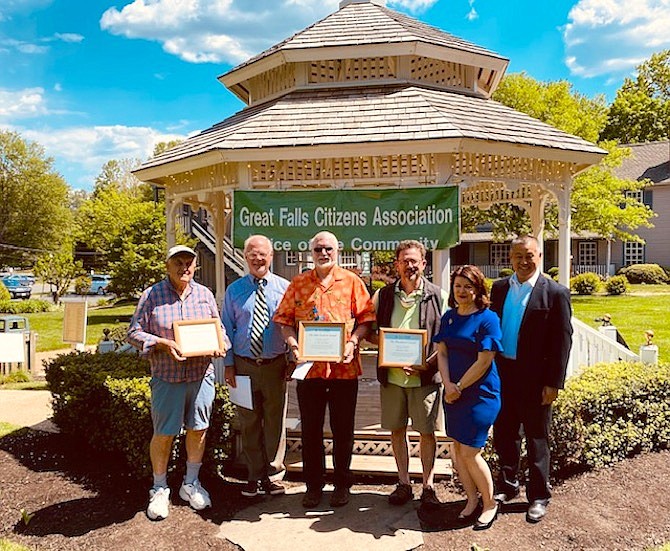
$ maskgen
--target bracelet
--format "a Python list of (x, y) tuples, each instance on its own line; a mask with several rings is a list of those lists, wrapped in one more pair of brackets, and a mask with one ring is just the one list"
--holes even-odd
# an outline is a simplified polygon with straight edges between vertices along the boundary
[(358, 348), (359, 344), (358, 341), (355, 341), (350, 339), (346, 342), (353, 344), (355, 349)]
[(459, 381), (455, 383), (455, 385), (457, 388), (460, 393), (462, 389), (461, 388), (461, 382), (459, 379)]

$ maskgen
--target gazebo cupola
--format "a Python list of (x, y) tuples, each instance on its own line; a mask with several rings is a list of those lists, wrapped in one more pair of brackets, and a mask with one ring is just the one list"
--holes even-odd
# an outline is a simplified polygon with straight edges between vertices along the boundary
[(297, 90), (347, 87), (376, 86), (401, 83), (476, 95), (487, 98), (494, 92), (508, 64), (508, 60), (492, 52), (457, 38), (384, 7), (384, 2), (377, 0), (343, 0), (338, 11), (222, 75), (219, 80), (247, 105), (252, 106)]

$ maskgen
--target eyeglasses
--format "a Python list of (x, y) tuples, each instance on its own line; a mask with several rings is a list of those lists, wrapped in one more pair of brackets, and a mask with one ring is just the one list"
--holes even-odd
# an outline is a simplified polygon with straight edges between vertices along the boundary
[(260, 259), (260, 260), (264, 260), (270, 256), (269, 254), (263, 253), (248, 253), (247, 252), (246, 257), (253, 260)]
[(313, 250), (314, 252), (319, 253), (326, 251), (327, 253), (331, 253), (334, 249), (334, 247), (330, 246), (326, 247), (315, 247)]

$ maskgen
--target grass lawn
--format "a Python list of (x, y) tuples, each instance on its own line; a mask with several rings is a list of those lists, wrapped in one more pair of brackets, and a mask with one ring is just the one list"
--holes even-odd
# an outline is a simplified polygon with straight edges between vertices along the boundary
[[(134, 303), (129, 305), (96, 307), (89, 304), (88, 311), (88, 320), (86, 336), (86, 344), (97, 344), (103, 336), (103, 329), (107, 328), (112, 329), (118, 326), (127, 326), (135, 309)], [(64, 312), (62, 309), (53, 312), (25, 314), (30, 323), (30, 328), (38, 333), (37, 342), (37, 352), (67, 348), (71, 345), (62, 341), (63, 321)]]
[(644, 331), (651, 328), (655, 335), (653, 341), (659, 348), (659, 361), (670, 361), (670, 302), (670, 285), (631, 285), (631, 293), (621, 296), (594, 295), (588, 296), (572, 295), (572, 303), (575, 317), (595, 328), (602, 324), (594, 320), (605, 314), (611, 314), (611, 323), (616, 326), (633, 352), (638, 353), (640, 345), (645, 344)]

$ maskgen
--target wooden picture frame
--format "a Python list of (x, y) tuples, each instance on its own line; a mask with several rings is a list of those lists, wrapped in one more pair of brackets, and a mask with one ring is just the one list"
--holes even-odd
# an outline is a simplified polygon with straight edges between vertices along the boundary
[(342, 322), (299, 321), (298, 344), (298, 355), (301, 361), (313, 361), (334, 362), (339, 363), (343, 361), (344, 349), (346, 342), (346, 324)]
[(220, 320), (217, 318), (206, 318), (208, 319), (190, 320), (178, 320), (173, 322), (174, 339), (184, 357), (210, 356), (216, 352), (225, 350), (225, 342)]
[(379, 353), (378, 363), (379, 367), (389, 368), (396, 367), (410, 367), (416, 370), (423, 370), (427, 369), (425, 352), (427, 343), (427, 330), (423, 329), (417, 329), (379, 328)]

